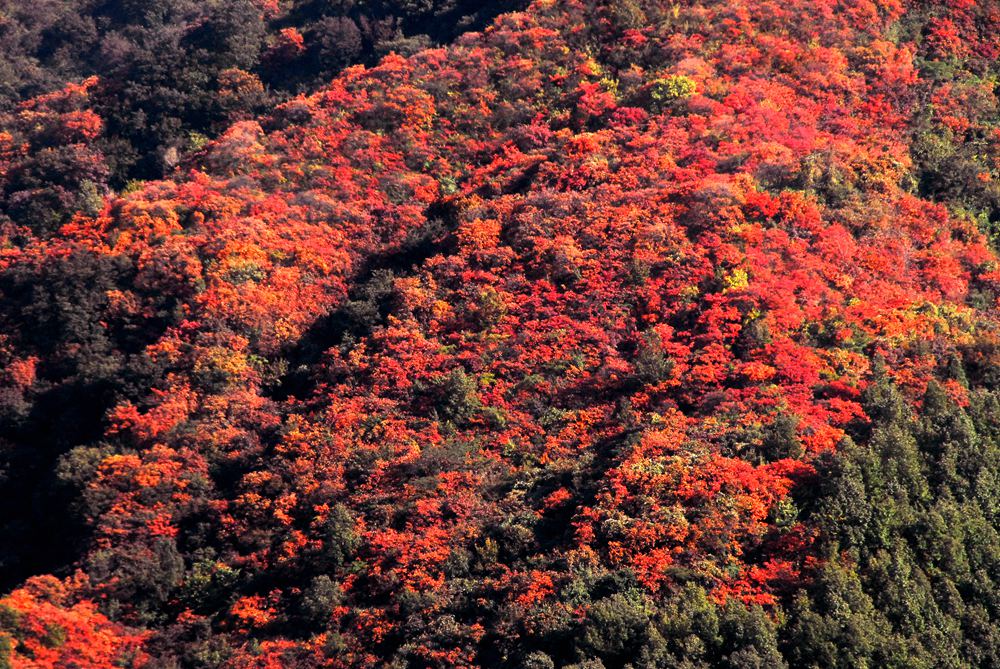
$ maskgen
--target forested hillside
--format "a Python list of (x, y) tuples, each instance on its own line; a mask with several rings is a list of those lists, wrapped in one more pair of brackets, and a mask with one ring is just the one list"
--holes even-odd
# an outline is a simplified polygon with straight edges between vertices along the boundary
[(323, 667), (602, 669), (1000, 667), (1000, 87), (1000, 5), (970, 0), (537, 0), (527, 5), (450, 2), (72, 2), (0, 3), (3, 114), (0, 118), (0, 576), (0, 667), (264, 668)]
[(97, 75), (89, 104), (102, 120), (106, 133), (97, 141), (110, 167), (111, 184), (121, 186), (129, 179), (159, 177), (234, 121), (256, 118), (290, 95), (324, 85), (345, 66), (372, 63), (389, 52), (408, 53), (452, 39), (465, 30), (481, 27), (501, 11), (518, 8), (527, 3), (516, 0), (290, 0), (0, 0), (0, 109), (12, 109), (27, 98)]

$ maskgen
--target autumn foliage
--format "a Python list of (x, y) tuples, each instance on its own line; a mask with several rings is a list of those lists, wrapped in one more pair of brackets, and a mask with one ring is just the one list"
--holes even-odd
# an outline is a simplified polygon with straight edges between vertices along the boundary
[[(88, 104), (95, 79), (23, 103), (0, 119), (0, 426), (0, 499), (34, 498), (34, 510), (4, 523), (16, 543), (0, 554), (12, 593), (0, 601), (0, 667), (270, 667), (987, 667), (1000, 662), (996, 482), (1000, 473), (997, 219), (1000, 10), (975, 2), (538, 0), (444, 46), (389, 54), (373, 67), (353, 66), (313, 92), (288, 99), (263, 116), (242, 115), (163, 179), (110, 191), (102, 119)], [(288, 26), (273, 41), (266, 59), (290, 63), (310, 47)], [(258, 90), (259, 80), (230, 71), (228, 89), (235, 98)]]

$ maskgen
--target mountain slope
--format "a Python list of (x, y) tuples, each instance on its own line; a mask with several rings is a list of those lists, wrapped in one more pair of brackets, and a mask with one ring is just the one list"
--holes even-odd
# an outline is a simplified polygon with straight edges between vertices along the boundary
[[(72, 656), (82, 635), (118, 635), (106, 648), (137, 666), (664, 667), (993, 666), (1000, 656), (997, 531), (997, 260), (988, 238), (994, 218), (996, 13), (984, 5), (805, 1), (671, 3), (539, 1), (445, 47), (347, 70), (321, 91), (288, 101), (263, 120), (238, 122), (177, 173), (104, 202), (53, 233), (8, 225), (1, 265), (5, 502), (29, 495), (17, 472), (30, 471), (47, 486), (39, 504), (79, 549), (46, 567), (68, 581), (37, 577), (3, 601), (13, 667), (54, 646)], [(72, 644), (44, 637), (52, 608), (73, 621)], [(56, 109), (47, 123), (75, 131), (86, 113)]]

